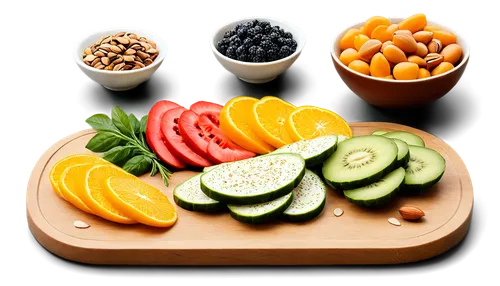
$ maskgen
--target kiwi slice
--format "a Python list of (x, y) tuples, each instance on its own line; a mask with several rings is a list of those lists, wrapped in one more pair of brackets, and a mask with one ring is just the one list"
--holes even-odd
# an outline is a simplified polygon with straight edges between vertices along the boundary
[(358, 188), (373, 183), (377, 181), (395, 168), (398, 154), (398, 149), (395, 143), (391, 139), (381, 136), (370, 135), (366, 136), (357, 136), (346, 140), (340, 143), (333, 155), (325, 161), (322, 170), (323, 176), (327, 184), (333, 188), (342, 190)]
[(382, 135), (387, 133), (387, 131), (377, 130), (372, 133), (370, 134), (373, 135)]
[(406, 168), (406, 174), (404, 182), (405, 189), (418, 191), (426, 189), (437, 183), (440, 180), (444, 173), (446, 165), (445, 160), (438, 152), (432, 149), (424, 147), (413, 146), (409, 145), (410, 159)]
[(405, 167), (407, 164), (410, 158), (410, 156), (408, 144), (401, 140), (397, 139), (392, 139), (396, 144), (398, 148), (398, 153), (396, 165), (400, 167)]
[(409, 145), (411, 145), (425, 147), (425, 144), (422, 138), (412, 133), (403, 131), (396, 131), (392, 132), (389, 132), (382, 135), (382, 136), (395, 139), (399, 139), (405, 142)]

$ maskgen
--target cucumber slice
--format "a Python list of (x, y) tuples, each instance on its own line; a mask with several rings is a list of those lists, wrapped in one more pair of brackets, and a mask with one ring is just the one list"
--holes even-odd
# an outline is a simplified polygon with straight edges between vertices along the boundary
[(175, 203), (186, 210), (194, 211), (207, 212), (214, 212), (226, 209), (226, 205), (212, 199), (204, 194), (201, 189), (200, 184), (200, 178), (202, 174), (201, 173), (187, 180), (181, 184), (175, 187), (173, 194)]
[(394, 169), (397, 158), (398, 150), (396, 145), (391, 139), (381, 136), (369, 135), (367, 136), (356, 136), (340, 143), (334, 153), (324, 164), (322, 169), (324, 178), (327, 183), (334, 188), (343, 190), (348, 189), (355, 189), (375, 182)]
[(327, 135), (308, 140), (304, 140), (293, 143), (282, 147), (272, 152), (272, 154), (279, 153), (295, 153), (301, 155), (304, 159), (306, 163), (306, 167), (310, 168), (320, 164), (333, 154), (336, 148), (337, 142), (337, 135)]
[(208, 196), (213, 199), (227, 204), (244, 205), (257, 204), (271, 201), (290, 193), (300, 182), (305, 172), (305, 161), (300, 155), (291, 153), (282, 153), (280, 154), (270, 154), (234, 162), (230, 164), (224, 164), (201, 175), (201, 190)]
[(323, 211), (326, 200), (326, 188), (319, 176), (307, 169), (303, 178), (299, 185), (293, 190), (293, 200), (291, 204), (283, 213), (283, 219), (287, 221), (298, 222), (302, 222), (310, 220), (316, 217)]
[(421, 137), (418, 136), (412, 133), (401, 131), (397, 131), (393, 132), (389, 132), (381, 135), (385, 137), (399, 139), (405, 142), (409, 145), (420, 146), (424, 148), (425, 144)]
[(387, 131), (377, 130), (372, 133), (370, 134), (373, 135), (379, 135), (379, 136), (387, 133)]
[(360, 188), (349, 190), (344, 191), (344, 196), (351, 202), (358, 205), (366, 207), (376, 207), (381, 206), (387, 203), (397, 191), (403, 183), (405, 178), (405, 171), (403, 167), (399, 167), (382, 178), (378, 181), (369, 185)]
[(401, 140), (397, 139), (393, 138), (395, 139), (392, 139), (396, 144), (398, 148), (398, 153), (396, 165), (399, 167), (405, 167), (407, 164), (410, 158), (410, 156), (408, 144)]
[(293, 200), (293, 191), (283, 196), (269, 202), (259, 204), (249, 205), (229, 205), (227, 206), (232, 217), (237, 220), (245, 223), (249, 223), (254, 224), (263, 223), (272, 219), (278, 217), (289, 207)]
[(410, 155), (410, 159), (407, 165), (406, 171), (406, 175), (404, 183), (406, 189), (413, 190), (422, 190), (430, 187), (440, 180), (444, 173), (446, 165), (445, 159), (435, 150), (423, 147), (409, 146)]

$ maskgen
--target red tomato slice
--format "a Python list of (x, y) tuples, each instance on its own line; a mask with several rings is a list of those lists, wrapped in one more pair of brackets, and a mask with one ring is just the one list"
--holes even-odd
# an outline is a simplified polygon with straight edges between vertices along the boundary
[(203, 101), (198, 101), (190, 106), (190, 110), (194, 112), (199, 115), (205, 112), (214, 112), (218, 113), (222, 110), (223, 106), (215, 103)]
[(161, 130), (163, 135), (166, 140), (165, 142), (168, 148), (173, 154), (184, 162), (190, 165), (201, 167), (207, 167), (213, 164), (195, 152), (185, 144), (184, 140), (179, 131), (178, 123), (180, 115), (187, 110), (183, 107), (178, 107), (165, 112), (161, 119)]
[(219, 129), (219, 121), (218, 119), (219, 113), (213, 112), (204, 112), (199, 116), (194, 112), (190, 110), (186, 110), (181, 115), (179, 119), (179, 131), (186, 144), (197, 153), (207, 159), (207, 147), (210, 140), (216, 136), (223, 136), (222, 132)]
[(215, 137), (209, 142), (207, 147), (208, 157), (210, 160), (219, 164), (227, 162), (232, 162), (236, 161), (250, 158), (256, 156), (256, 154), (242, 148), (231, 141)]
[(181, 161), (172, 154), (168, 149), (166, 145), (160, 129), (160, 124), (162, 115), (169, 110), (180, 107), (179, 105), (173, 102), (167, 100), (163, 100), (157, 102), (151, 109), (148, 115), (148, 119), (146, 129), (146, 139), (147, 143), (152, 150), (162, 161), (171, 166), (175, 168), (180, 169), (185, 168), (185, 163)]

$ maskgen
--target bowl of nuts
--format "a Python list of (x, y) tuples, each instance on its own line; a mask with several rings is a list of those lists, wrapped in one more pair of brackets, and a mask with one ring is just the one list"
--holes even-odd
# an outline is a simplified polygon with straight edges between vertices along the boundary
[(405, 18), (387, 18), (380, 16), (374, 16), (365, 21), (349, 27), (340, 33), (335, 39), (331, 47), (331, 56), (335, 67), (342, 80), (355, 94), (370, 104), (385, 108), (410, 108), (423, 106), (433, 102), (445, 95), (457, 84), (466, 68), (469, 58), (469, 47), (465, 39), (451, 29), (435, 22), (427, 20), (425, 14), (418, 14)]
[(88, 36), (78, 43), (73, 56), (75, 61), (81, 70), (91, 79), (108, 89), (116, 91), (122, 91), (129, 90), (148, 80), (159, 67), (164, 60), (167, 50), (165, 42), (155, 35), (147, 31), (132, 29), (113, 29), (98, 32)]
[(296, 60), (299, 56), (305, 44), (305, 35), (299, 28), (292, 24), (281, 20), (266, 18), (247, 18), (227, 24), (219, 28), (213, 35), (210, 41), (210, 45), (215, 56), (219, 63), (227, 70), (246, 82), (259, 84), (269, 82), (273, 80), (288, 69)]

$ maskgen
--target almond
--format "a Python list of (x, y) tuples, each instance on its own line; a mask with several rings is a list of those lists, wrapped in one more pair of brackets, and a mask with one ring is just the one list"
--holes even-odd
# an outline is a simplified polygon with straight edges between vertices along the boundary
[(418, 220), (424, 216), (425, 216), (425, 213), (420, 209), (416, 207), (412, 206), (404, 206), (399, 209), (399, 212), (403, 218), (403, 219), (408, 220)]
[(392, 42), (403, 51), (406, 53), (414, 53), (417, 49), (417, 43), (413, 37), (413, 35), (410, 31), (404, 30), (399, 30), (394, 33), (393, 37)]
[(418, 42), (420, 42), (426, 45), (433, 39), (434, 32), (424, 31), (420, 31), (413, 34), (414, 39)]
[(372, 57), (377, 53), (379, 52), (382, 45), (382, 42), (378, 40), (374, 39), (371, 39), (367, 41), (360, 47), (359, 54), (360, 59), (366, 62), (370, 62)]

